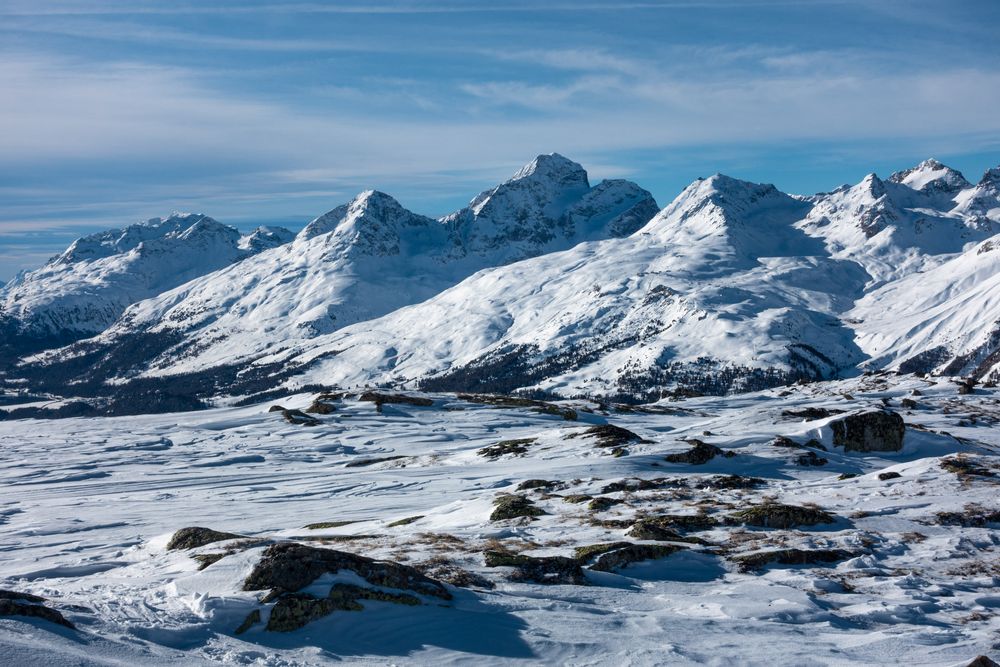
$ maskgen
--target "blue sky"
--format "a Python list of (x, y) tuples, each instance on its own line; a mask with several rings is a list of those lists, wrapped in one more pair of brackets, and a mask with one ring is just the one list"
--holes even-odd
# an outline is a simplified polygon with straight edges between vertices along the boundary
[(593, 182), (610, 176), (634, 179), (665, 205), (692, 179), (718, 171), (805, 194), (860, 180), (870, 170), (885, 175), (933, 155), (974, 179), (1000, 160), (1000, 2), (896, 0), (766, 0), (410, 2), (197, 2), (0, 0), (0, 280), (43, 262), (79, 235), (178, 210), (203, 212), (243, 228), (266, 222), (296, 227), (370, 186), (387, 191), (413, 210), (435, 216), (452, 211), (538, 154), (556, 151), (585, 164)]

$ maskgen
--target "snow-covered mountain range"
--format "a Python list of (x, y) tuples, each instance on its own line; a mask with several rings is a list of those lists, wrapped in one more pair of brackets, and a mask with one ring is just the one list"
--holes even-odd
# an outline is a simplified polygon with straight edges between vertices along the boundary
[(87, 337), (105, 331), (130, 305), (289, 241), (293, 233), (280, 227), (260, 227), (246, 235), (205, 215), (176, 213), (166, 218), (155, 218), (120, 229), (109, 230), (78, 239), (65, 251), (37, 270), (21, 273), (0, 290), (0, 327), (9, 346), (19, 345), (21, 350), (41, 347), (52, 341), (69, 341)]
[[(439, 390), (522, 391), (646, 401), (672, 391), (725, 393), (848, 374), (870, 367), (995, 377), (1000, 363), (1000, 302), (993, 294), (1000, 244), (1000, 168), (989, 170), (977, 184), (933, 159), (883, 179), (871, 173), (858, 184), (811, 196), (786, 195), (773, 187), (718, 175), (695, 181), (661, 211), (648, 192), (628, 181), (610, 180), (592, 187), (582, 166), (554, 153), (538, 157), (504, 183), (475, 197), (467, 207), (437, 220), (410, 212), (389, 195), (371, 190), (315, 219), (291, 241), (277, 230), (242, 240), (234, 231), (216, 233), (232, 250), (170, 252), (200, 226), (227, 229), (205, 217), (183, 227), (183, 217), (82, 239), (44, 268), (20, 277), (3, 289), (4, 315), (24, 330), (33, 322), (100, 335), (72, 346), (37, 355), (10, 372), (30, 378), (118, 385), (141, 378), (171, 386), (225, 372), (225, 385), (197, 382), (201, 396), (250, 392), (239, 378), (269, 376), (273, 384), (394, 385)], [(63, 310), (14, 307), (46, 294), (59, 294)], [(171, 285), (147, 267), (154, 247), (163, 266), (191, 262), (170, 271)], [(88, 277), (102, 287), (91, 292)]]

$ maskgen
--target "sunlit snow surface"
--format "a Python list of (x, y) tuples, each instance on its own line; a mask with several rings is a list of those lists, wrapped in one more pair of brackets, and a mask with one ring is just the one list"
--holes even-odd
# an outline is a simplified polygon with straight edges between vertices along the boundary
[[(344, 400), (314, 428), (288, 424), (266, 404), (170, 415), (0, 423), (0, 466), (5, 484), (0, 503), (0, 587), (43, 595), (79, 627), (76, 633), (39, 620), (0, 618), (0, 663), (18, 665), (207, 663), (289, 665), (337, 662), (376, 664), (866, 664), (957, 665), (997, 650), (1000, 598), (997, 589), (999, 535), (995, 529), (938, 525), (934, 514), (976, 503), (997, 510), (998, 477), (960, 477), (941, 468), (940, 458), (962, 451), (986, 466), (1000, 464), (1000, 394), (988, 389), (960, 397), (953, 382), (886, 375), (736, 396), (662, 402), (663, 414), (620, 413), (577, 402), (578, 422), (521, 408), (492, 408), (440, 394), (431, 408)], [(225, 557), (201, 572), (190, 554), (214, 550), (165, 551), (166, 540), (178, 528), (197, 525), (275, 540), (350, 534), (370, 537), (321, 545), (415, 565), (439, 555), (498, 584), (494, 590), (452, 588), (455, 600), (408, 607), (368, 601), (364, 612), (337, 612), (291, 633), (266, 632), (260, 624), (237, 638), (233, 631), (257, 604), (257, 594), (240, 590), (262, 547)], [(631, 566), (615, 574), (587, 572), (591, 586), (545, 586), (507, 582), (503, 568), (484, 568), (482, 552), (493, 539), (532, 555), (572, 555), (575, 546), (628, 539), (622, 530), (594, 527), (589, 519), (630, 518), (641, 512), (691, 514), (700, 506), (720, 517), (766, 497), (795, 504), (814, 503), (837, 516), (836, 524), (790, 531), (724, 527), (696, 535), (738, 554), (779, 546), (838, 547), (859, 555), (831, 566), (771, 566), (757, 573), (741, 574), (719, 549), (696, 545), (660, 560)], [(902, 453), (863, 455), (832, 448), (829, 418), (807, 421), (780, 413), (809, 406), (847, 410), (878, 405), (887, 396), (908, 424)], [(555, 494), (600, 493), (602, 486), (625, 477), (689, 479), (688, 492), (640, 491), (602, 494), (625, 501), (601, 513), (536, 491), (527, 492), (548, 514), (530, 522), (489, 520), (494, 497), (533, 477), (568, 483)], [(616, 459), (584, 437), (566, 438), (589, 425), (606, 421), (629, 429), (652, 442), (628, 445), (628, 455)], [(699, 466), (666, 463), (663, 455), (688, 449), (684, 437), (696, 437), (738, 454)], [(803, 451), (768, 444), (779, 433), (802, 443), (815, 437), (827, 446), (825, 467), (804, 467), (794, 461)], [(767, 485), (753, 490), (712, 490), (696, 483), (720, 472), (762, 477)], [(487, 460), (476, 450), (511, 438), (538, 438), (523, 456)], [(357, 522), (334, 529), (307, 530), (306, 523), (351, 520)], [(344, 467), (352, 461), (389, 456), (406, 457), (362, 467)], [(276, 402), (303, 409), (313, 398), (302, 394)], [(417, 514), (424, 517), (401, 527), (386, 524)], [(918, 403), (912, 410), (898, 407), (904, 396)], [(876, 475), (887, 470), (902, 476), (883, 481)]]

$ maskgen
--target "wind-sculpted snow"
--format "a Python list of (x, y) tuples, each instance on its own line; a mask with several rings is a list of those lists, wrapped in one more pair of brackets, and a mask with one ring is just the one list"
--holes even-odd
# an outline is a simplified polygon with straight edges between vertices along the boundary
[(36, 341), (69, 340), (90, 336), (102, 331), (114, 322), (130, 304), (153, 296), (204, 274), (208, 274), (267, 248), (274, 247), (290, 240), (291, 233), (284, 229), (263, 227), (242, 238), (237, 230), (203, 215), (175, 214), (165, 219), (156, 218), (121, 229), (103, 232), (78, 239), (63, 253), (53, 258), (42, 268), (21, 274), (0, 291), (0, 325), (7, 334), (6, 344), (30, 350)]
[[(289, 411), (326, 406), (308, 426), (288, 421), (268, 403), (172, 415), (0, 423), (0, 602), (0, 662), (12, 665), (137, 665), (498, 664), (683, 665), (729, 662), (775, 665), (969, 665), (977, 655), (996, 655), (997, 632), (999, 430), (996, 391), (959, 395), (952, 381), (885, 374), (741, 395), (665, 401), (639, 409), (581, 401), (545, 403), (507, 397), (428, 394), (365, 402), (359, 394), (283, 395), (274, 400)], [(905, 423), (899, 451), (857, 450), (838, 445), (838, 424), (874, 410)]]

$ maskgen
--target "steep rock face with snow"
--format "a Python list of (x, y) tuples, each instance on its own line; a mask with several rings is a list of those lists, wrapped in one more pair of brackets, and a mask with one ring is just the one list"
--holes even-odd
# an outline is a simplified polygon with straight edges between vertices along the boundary
[[(289, 243), (135, 305), (101, 338), (101, 344), (113, 347), (140, 334), (156, 338), (158, 347), (143, 364), (143, 370), (168, 373), (189, 372), (211, 366), (238, 364), (308, 346), (310, 339), (432, 297), (480, 269), (573, 246), (583, 240), (628, 235), (643, 224), (659, 210), (650, 193), (627, 181), (605, 181), (592, 188), (582, 167), (560, 155), (541, 155), (504, 183), (477, 196), (468, 207), (439, 221), (412, 213), (387, 194), (371, 190), (313, 220)], [(167, 350), (158, 343), (171, 340)]]
[(78, 239), (65, 251), (37, 270), (21, 274), (0, 291), (0, 318), (8, 346), (29, 349), (57, 340), (72, 340), (96, 334), (111, 325), (129, 305), (231, 264), (270, 247), (274, 247), (290, 239), (292, 232), (279, 228), (259, 228), (247, 236), (207, 216), (194, 214), (174, 214), (164, 219), (156, 218), (120, 229), (105, 231)]
[[(870, 273), (873, 287), (935, 266), (948, 256), (962, 251), (968, 244), (977, 243), (1000, 232), (1000, 222), (985, 216), (970, 215), (967, 207), (979, 208), (989, 202), (989, 188), (971, 188), (960, 173), (931, 159), (909, 170), (898, 172), (885, 181), (871, 173), (855, 186), (843, 186), (834, 191), (813, 197), (814, 207), (799, 226), (811, 235), (823, 238), (832, 256), (856, 260)], [(978, 198), (972, 196), (972, 191), (979, 189)]]
[(477, 196), (467, 207), (442, 219), (453, 231), (456, 241), (455, 252), (459, 254), (489, 254), (501, 257), (504, 263), (568, 247), (578, 242), (627, 236), (649, 221), (659, 210), (649, 192), (626, 180), (607, 180), (591, 188), (586, 171), (578, 164), (558, 154), (540, 156), (517, 172), (510, 180)]
[(934, 159), (928, 159), (912, 168), (893, 173), (887, 180), (907, 186), (914, 190), (925, 193), (938, 193), (952, 197), (958, 192), (971, 186), (971, 185), (960, 172), (949, 167)]

